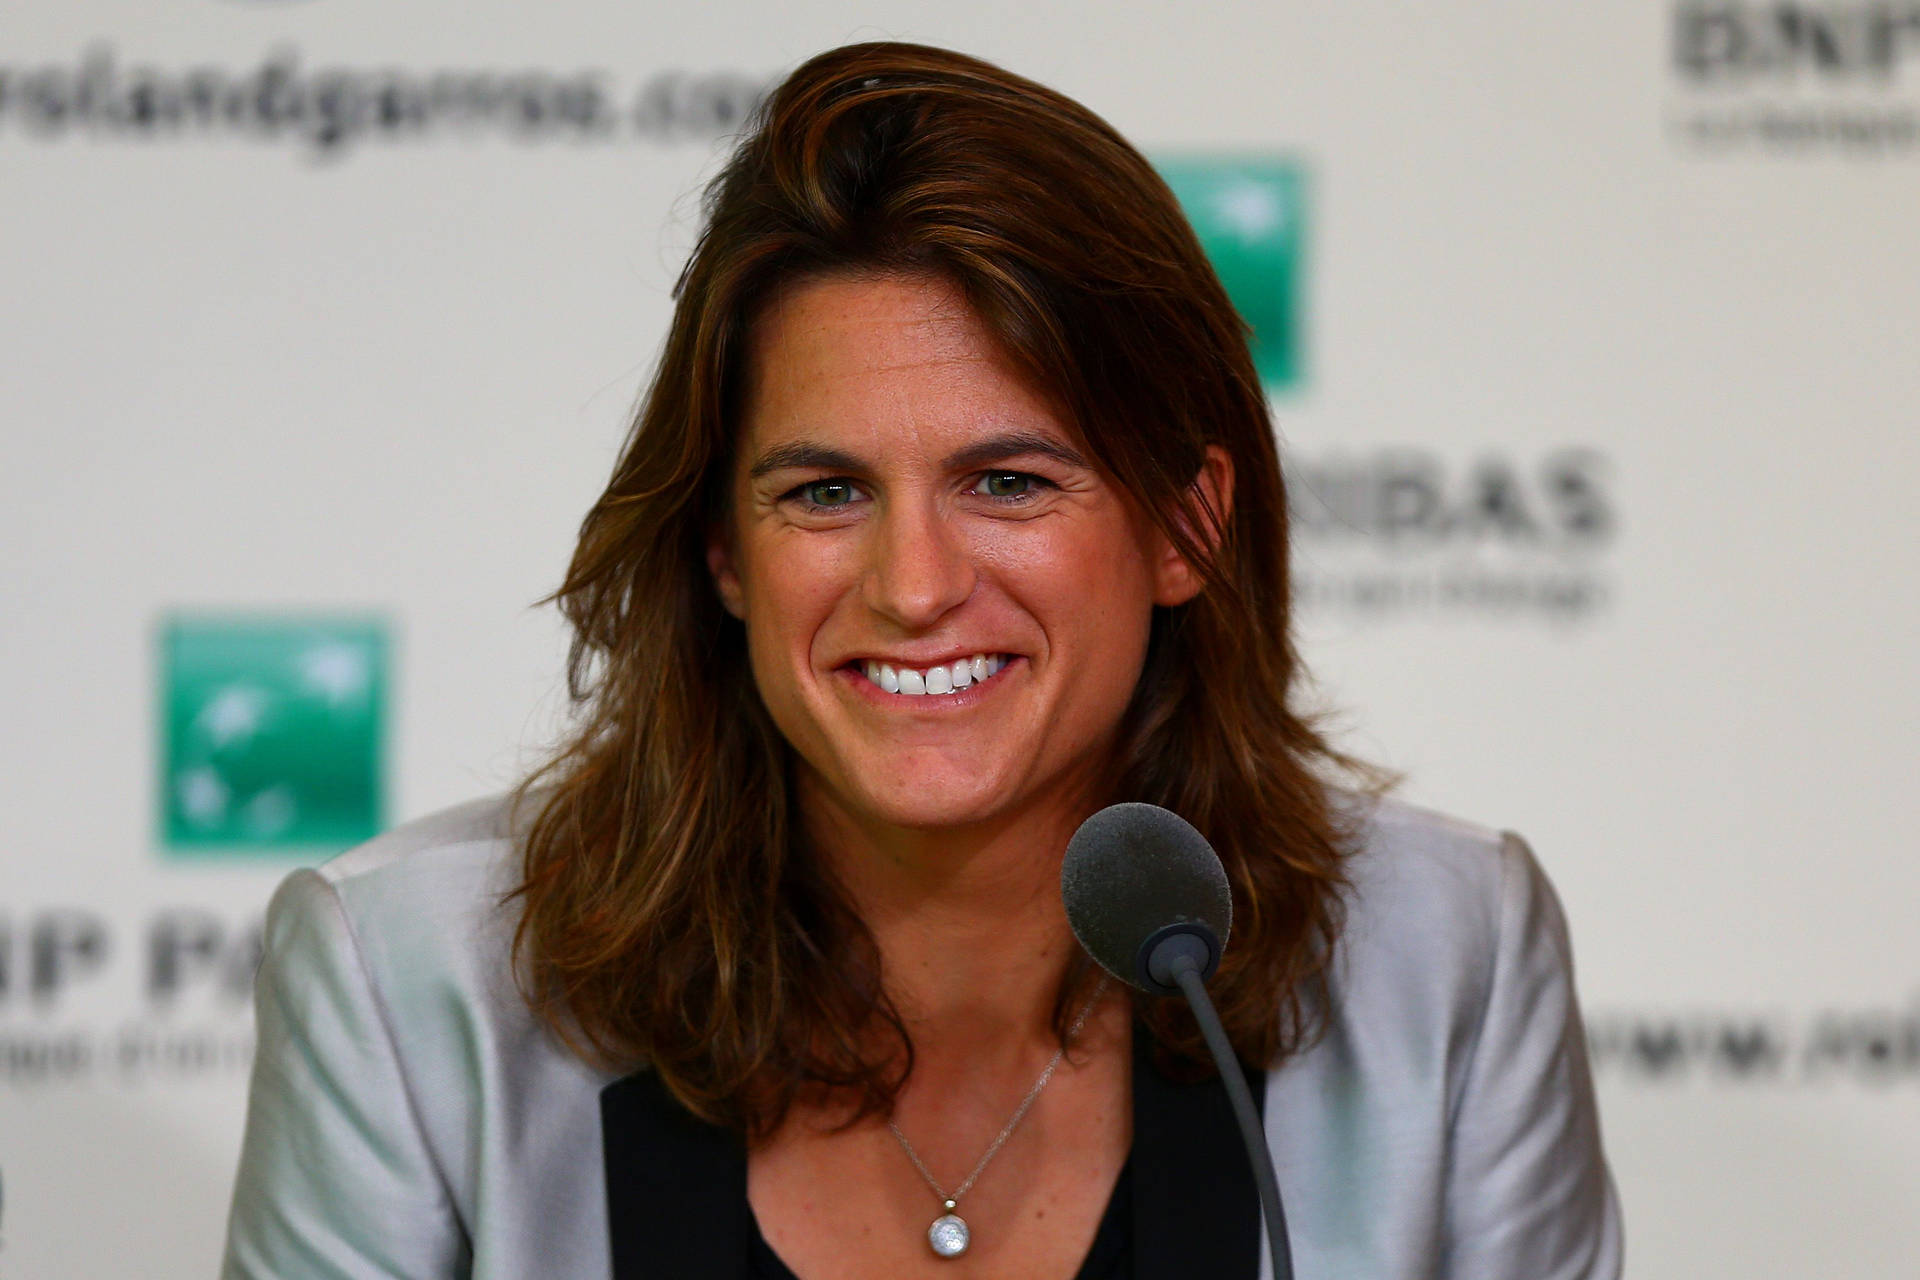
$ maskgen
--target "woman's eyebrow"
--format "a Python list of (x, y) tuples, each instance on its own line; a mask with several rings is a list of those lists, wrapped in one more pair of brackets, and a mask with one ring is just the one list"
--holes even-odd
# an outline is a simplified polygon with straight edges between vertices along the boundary
[(819, 469), (844, 472), (862, 472), (867, 468), (862, 461), (845, 451), (811, 441), (801, 440), (774, 446), (757, 457), (750, 467), (749, 478), (755, 479), (772, 472), (789, 469)]
[(949, 455), (944, 464), (949, 471), (969, 470), (1023, 454), (1036, 454), (1047, 457), (1070, 467), (1089, 468), (1090, 464), (1073, 448), (1053, 436), (1037, 432), (1009, 431), (981, 440)]
[[(1008, 431), (979, 440), (949, 455), (943, 462), (948, 471), (968, 470), (1024, 454), (1043, 455), (1070, 467), (1090, 468), (1090, 464), (1073, 448), (1051, 435), (1028, 431)], [(750, 466), (749, 479), (756, 479), (773, 472), (790, 469), (811, 469), (862, 474), (869, 468), (863, 460), (843, 450), (813, 441), (799, 440), (776, 445), (759, 455)]]

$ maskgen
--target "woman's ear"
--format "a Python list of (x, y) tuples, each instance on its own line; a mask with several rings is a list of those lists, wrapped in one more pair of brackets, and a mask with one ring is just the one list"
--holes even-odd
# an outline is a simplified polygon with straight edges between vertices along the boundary
[[(1183, 517), (1181, 523), (1196, 542), (1210, 551), (1218, 549), (1231, 517), (1234, 474), (1232, 460), (1222, 446), (1208, 445), (1201, 466), (1190, 487), (1190, 494), (1201, 515), (1201, 527), (1191, 528)], [(1205, 584), (1202, 575), (1180, 552), (1172, 540), (1161, 536), (1155, 563), (1155, 603), (1164, 607), (1186, 604), (1197, 595)]]
[(707, 564), (723, 607), (734, 617), (745, 620), (744, 598), (739, 576), (735, 567), (731, 533), (725, 521), (718, 521), (710, 528), (707, 547)]

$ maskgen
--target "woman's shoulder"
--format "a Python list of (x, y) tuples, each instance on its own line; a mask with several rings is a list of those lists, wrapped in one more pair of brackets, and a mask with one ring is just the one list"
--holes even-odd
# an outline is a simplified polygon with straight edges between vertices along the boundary
[[(602, 1274), (605, 1236), (598, 1187), (598, 1094), (608, 1077), (564, 1050), (532, 1012), (515, 981), (511, 962), (520, 843), (508, 800), (494, 797), (411, 821), (320, 866), (288, 875), (270, 903), (255, 993), (259, 1043), (230, 1236), (228, 1275), (302, 1275), (320, 1246), (363, 1261), (354, 1274), (452, 1275), (464, 1250), (495, 1258), (502, 1274)], [(557, 1203), (578, 1203), (572, 1214), (548, 1212)]]
[(1476, 1040), (1496, 986), (1551, 977), (1571, 988), (1572, 958), (1565, 918), (1556, 893), (1526, 841), (1516, 833), (1442, 814), (1397, 800), (1347, 796), (1340, 803), (1354, 837), (1346, 867), (1349, 884), (1339, 945), (1329, 977), (1340, 1022), (1427, 1028), (1430, 1043), (1450, 1043), (1459, 1050)]
[(470, 1020), (477, 1011), (489, 1022), (521, 1023), (526, 1005), (514, 985), (510, 957), (517, 916), (509, 898), (519, 875), (518, 843), (508, 796), (473, 801), (407, 822), (316, 867), (293, 872), (280, 885), (269, 904), (263, 941), (264, 961), (283, 981), (334, 973), (367, 985), (390, 1020), (417, 1035), (424, 1025), (446, 1020)]
[[(1619, 1210), (1603, 1156), (1564, 915), (1551, 884), (1521, 836), (1398, 802), (1350, 800), (1345, 811), (1354, 834), (1344, 926), (1328, 978), (1329, 1013), (1321, 1038), (1269, 1075), (1268, 1113), (1282, 1115), (1273, 1139), (1289, 1194), (1289, 1217), (1323, 1225), (1304, 1247), (1331, 1274), (1380, 1274), (1441, 1266), (1449, 1275), (1619, 1276)], [(1366, 1215), (1354, 1217), (1355, 1185), (1365, 1188)], [(1327, 1168), (1346, 1171), (1343, 1179), (1318, 1177)]]
[(1342, 795), (1336, 804), (1353, 836), (1346, 868), (1349, 886), (1345, 935), (1359, 944), (1381, 941), (1375, 934), (1389, 933), (1403, 942), (1422, 941), (1428, 963), (1440, 952), (1459, 952), (1462, 960), (1486, 959), (1506, 927), (1550, 924), (1560, 920), (1557, 897), (1526, 840), (1519, 834), (1393, 799)]
[(374, 903), (390, 898), (406, 899), (459, 887), (470, 892), (487, 890), (516, 869), (510, 865), (518, 843), (510, 795), (497, 795), (476, 799), (408, 821), (317, 866), (313, 873), (343, 896)]
[(430, 957), (439, 972), (450, 968), (469, 973), (491, 966), (503, 941), (510, 941), (513, 921), (501, 902), (512, 891), (518, 867), (506, 798), (490, 796), (402, 824), (317, 866), (294, 871), (281, 882), (268, 905), (263, 942), (267, 957), (314, 949), (350, 948), (370, 976), (384, 976), (396, 950), (405, 950), (408, 968), (417, 972)]

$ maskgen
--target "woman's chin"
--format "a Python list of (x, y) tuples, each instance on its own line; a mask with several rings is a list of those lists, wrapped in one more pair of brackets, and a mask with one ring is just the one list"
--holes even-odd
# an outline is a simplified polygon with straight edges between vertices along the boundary
[(877, 823), (913, 831), (930, 833), (942, 830), (959, 830), (978, 826), (1003, 816), (1009, 807), (1004, 795), (982, 794), (962, 796), (901, 796), (867, 797), (863, 807)]
[(930, 768), (905, 772), (847, 787), (843, 781), (826, 784), (834, 805), (863, 824), (929, 833), (941, 830), (958, 830), (988, 824), (1023, 806), (1022, 788), (1004, 778), (983, 778), (975, 771)]

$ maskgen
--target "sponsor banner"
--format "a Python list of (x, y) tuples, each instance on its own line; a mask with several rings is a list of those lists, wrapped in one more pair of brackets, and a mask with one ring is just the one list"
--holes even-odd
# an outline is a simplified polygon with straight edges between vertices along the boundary
[(1620, 526), (1612, 466), (1598, 448), (1576, 446), (1527, 454), (1508, 447), (1462, 453), (1411, 444), (1359, 453), (1292, 453), (1287, 459), (1295, 554), (1295, 593), (1303, 613), (1323, 612), (1372, 622), (1435, 615), (1498, 621), (1541, 619), (1570, 624), (1589, 621), (1606, 610), (1613, 590), (1609, 553)]
[(1174, 192), (1247, 327), (1256, 368), (1268, 388), (1277, 390), (1293, 386), (1301, 377), (1302, 320), (1301, 315), (1302, 259), (1305, 241), (1305, 179), (1302, 167), (1278, 157), (1166, 157), (1155, 164)]
[(372, 837), (385, 826), (388, 636), (382, 621), (269, 616), (205, 617), (175, 615), (160, 631), (161, 845), (174, 852), (312, 847), (336, 851)]
[(262, 922), (257, 914), (235, 915), (176, 900), (131, 921), (84, 903), (29, 907), (0, 903), (0, 1090), (28, 1090), (49, 1086), (166, 1086), (199, 1077), (228, 1078), (238, 1087), (250, 1065), (253, 1046), (251, 1006), (252, 978), (260, 954)]
[(1920, 3), (1855, 0), (1851, 3), (1681, 2), (1672, 8), (1671, 63), (1674, 86), (1669, 113), (1670, 135), (1683, 150), (1701, 154), (1753, 154), (1787, 157), (1832, 154), (1861, 159), (1920, 156)]
[(1828, 1007), (1791, 1016), (1760, 1011), (1630, 1011), (1607, 1009), (1590, 1012), (1587, 1021), (1589, 1048), (1597, 1075), (1606, 1080), (1649, 1086), (1759, 1087), (1820, 1087), (1863, 1086), (1877, 1089), (1920, 1086), (1920, 991), (1903, 1005)]
[(698, 213), (698, 186), (780, 69), (845, 38), (901, 34), (974, 51), (1072, 92), (1144, 147), (1181, 201), (1243, 319), (1285, 435), (1302, 648), (1344, 746), (1408, 773), (1408, 799), (1527, 834), (1566, 901), (1635, 1275), (1906, 1275), (1919, 1251), (1920, 1033), (1905, 776), (1916, 751), (1914, 542), (1902, 523), (1917, 472), (1907, 340), (1920, 263), (1901, 211), (1920, 205), (1920, 0), (1650, 0), (1642, 7), (1346, 4), (1182, 11), (1177, 49), (1159, 16), (1084, 5), (990, 13), (907, 0), (882, 32), (806, 4), (657, 14), (591, 0), (500, 13), (421, 2), (400, 16), (338, 1), (186, 0), (161, 25), (131, 0), (84, 7), (22, 0), (0, 28), (0, 257), (14, 306), (0, 325), (11, 465), (0, 470), (9, 797), (0, 866), (0, 1278), (215, 1272), (254, 1035), (248, 987), (274, 882), (395, 822), (511, 784), (551, 738), (545, 714), (564, 705), (565, 630), (527, 605), (554, 587), (654, 357)]
[(0, 64), (0, 134), (40, 143), (118, 140), (149, 144), (190, 140), (289, 145), (316, 159), (338, 158), (359, 145), (416, 145), (498, 139), (521, 144), (669, 144), (710, 140), (739, 130), (764, 91), (766, 78), (728, 70), (654, 72), (635, 83), (611, 69), (467, 68), (401, 69), (308, 62), (297, 48), (277, 47), (252, 66), (166, 65), (123, 54), (110, 43), (98, 41), (68, 63)]

